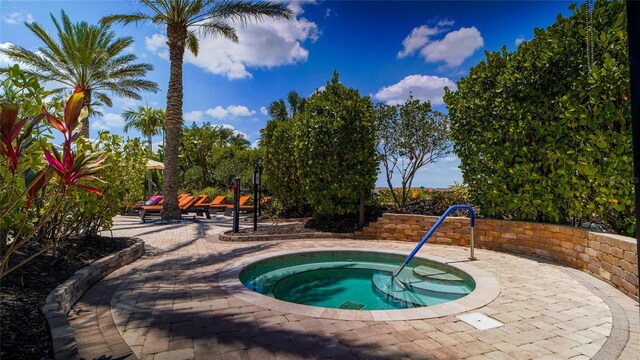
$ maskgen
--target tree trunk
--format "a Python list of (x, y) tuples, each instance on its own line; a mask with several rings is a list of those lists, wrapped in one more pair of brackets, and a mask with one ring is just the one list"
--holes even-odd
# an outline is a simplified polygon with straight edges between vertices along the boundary
[[(89, 119), (89, 115), (87, 112), (87, 116), (85, 118), (81, 119), (81, 126), (82, 124), (80, 137), (84, 138), (84, 139), (88, 140), (90, 136)], [(85, 89), (84, 92), (85, 97), (84, 100), (84, 104), (82, 104), (88, 108), (90, 108), (91, 100), (91, 91)]]
[(182, 126), (183, 106), (183, 88), (182, 69), (186, 38), (187, 32), (186, 27), (182, 28), (179, 26), (168, 26), (167, 31), (170, 54), (170, 78), (167, 92), (166, 123), (166, 144), (164, 161), (165, 165), (163, 185), (164, 199), (161, 216), (163, 220), (177, 220), (181, 218), (181, 212), (178, 205), (177, 194), (178, 190), (179, 174), (178, 164), (180, 137), (180, 131)]
[[(150, 198), (152, 194), (152, 188), (153, 186), (151, 172), (150, 170), (147, 170), (147, 176), (148, 194), (148, 198)], [(152, 137), (149, 133), (148, 137), (149, 147), (149, 159), (151, 159), (151, 155), (153, 154), (152, 149)]]

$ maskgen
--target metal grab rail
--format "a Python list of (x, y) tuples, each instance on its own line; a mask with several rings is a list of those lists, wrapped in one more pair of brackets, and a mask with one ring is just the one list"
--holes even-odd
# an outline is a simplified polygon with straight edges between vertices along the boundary
[(470, 214), (470, 253), (469, 260), (475, 260), (474, 252), (475, 232), (474, 234), (475, 220), (475, 213), (472, 207), (468, 205), (455, 205), (448, 208), (445, 212), (438, 220), (430, 230), (417, 245), (413, 250), (407, 257), (404, 262), (393, 274), (392, 278), (395, 279), (400, 272), (406, 267), (420, 249), (428, 240), (435, 231), (442, 223), (445, 219), (452, 211), (459, 210), (469, 210)]

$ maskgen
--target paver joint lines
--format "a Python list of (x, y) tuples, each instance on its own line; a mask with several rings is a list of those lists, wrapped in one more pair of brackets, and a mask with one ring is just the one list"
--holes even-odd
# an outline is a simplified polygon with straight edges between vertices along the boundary
[[(166, 226), (137, 223), (137, 219), (118, 217), (113, 230), (115, 236), (139, 236), (153, 249), (153, 253), (115, 272), (96, 285), (96, 289), (108, 289), (100, 296), (90, 296), (91, 289), (74, 309), (90, 309), (71, 319), (80, 346), (89, 354), (111, 355), (112, 348), (94, 345), (101, 335), (115, 342), (119, 336), (137, 357), (143, 359), (202, 359), (369, 358), (476, 359), (576, 359), (611, 354), (622, 348), (619, 359), (635, 359), (640, 350), (640, 333), (638, 329), (637, 308), (631, 299), (589, 276), (532, 259), (484, 250), (477, 251), (478, 260), (473, 265), (496, 276), (503, 290), (495, 300), (477, 311), (505, 323), (503, 327), (486, 331), (477, 330), (451, 316), (422, 320), (377, 322), (322, 319), (262, 308), (228, 294), (218, 286), (218, 274), (222, 269), (246, 256), (278, 251), (341, 247), (410, 251), (413, 244), (376, 241), (368, 242), (344, 240), (289, 241), (256, 243), (224, 243), (216, 240), (216, 234), (229, 228), (219, 217), (211, 222), (200, 222)], [(465, 248), (427, 245), (423, 252), (451, 259), (464, 259), (468, 255)], [(623, 345), (625, 324), (621, 317), (627, 319), (629, 340)]]

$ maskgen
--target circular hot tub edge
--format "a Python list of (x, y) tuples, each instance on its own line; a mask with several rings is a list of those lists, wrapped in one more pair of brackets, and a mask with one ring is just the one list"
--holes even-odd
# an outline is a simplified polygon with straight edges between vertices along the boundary
[(428, 261), (436, 261), (458, 269), (472, 277), (475, 283), (475, 290), (462, 298), (433, 306), (392, 310), (346, 310), (305, 305), (283, 301), (255, 292), (246, 287), (240, 280), (240, 274), (245, 267), (255, 262), (269, 258), (293, 254), (319, 252), (357, 251), (399, 255), (407, 255), (397, 251), (383, 251), (372, 249), (333, 248), (322, 248), (324, 249), (296, 250), (273, 252), (243, 258), (229, 265), (222, 270), (219, 276), (218, 281), (221, 288), (229, 294), (247, 303), (283, 313), (293, 314), (317, 318), (345, 320), (378, 321), (411, 320), (433, 318), (447, 316), (465, 312), (485, 306), (494, 300), (500, 293), (500, 285), (493, 275), (472, 265), (468, 262), (455, 261), (431, 255), (420, 255), (416, 257)]

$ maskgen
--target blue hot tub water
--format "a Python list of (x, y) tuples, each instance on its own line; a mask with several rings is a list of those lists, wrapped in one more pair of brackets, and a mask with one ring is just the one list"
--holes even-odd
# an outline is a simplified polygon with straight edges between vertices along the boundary
[(403, 256), (394, 254), (359, 251), (319, 251), (284, 255), (260, 260), (246, 267), (240, 274), (240, 279), (248, 288), (260, 293), (280, 300), (307, 305), (341, 309), (368, 310), (400, 309), (434, 305), (458, 299), (474, 291), (475, 283), (470, 276), (452, 266), (416, 257), (397, 277), (401, 285), (392, 281), (391, 275), (404, 260)]

